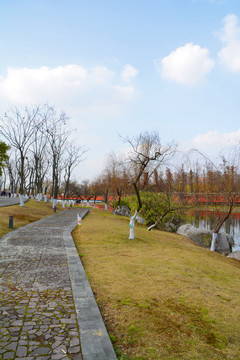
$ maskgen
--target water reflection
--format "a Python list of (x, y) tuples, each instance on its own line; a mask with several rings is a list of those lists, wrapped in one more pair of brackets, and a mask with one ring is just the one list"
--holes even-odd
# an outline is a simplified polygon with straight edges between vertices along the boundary
[[(198, 228), (203, 229), (213, 230), (216, 220), (216, 212), (212, 211), (195, 210), (191, 214), (191, 221), (192, 225)], [(233, 251), (240, 250), (240, 213), (233, 213), (230, 218), (227, 219), (223, 225), (220, 231), (221, 232), (225, 232), (229, 234), (233, 237), (235, 245), (233, 247)]]

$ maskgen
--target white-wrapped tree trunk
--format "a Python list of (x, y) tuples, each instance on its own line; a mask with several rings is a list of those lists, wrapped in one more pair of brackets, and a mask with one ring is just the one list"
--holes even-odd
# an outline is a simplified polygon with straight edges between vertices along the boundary
[(53, 208), (55, 208), (57, 204), (57, 199), (53, 199)]
[(38, 193), (37, 196), (37, 202), (40, 202), (40, 193)]
[(24, 195), (20, 195), (20, 206), (24, 206)]
[(106, 212), (108, 209), (108, 207), (106, 203), (104, 205)]
[(138, 213), (137, 210), (136, 210), (134, 215), (130, 218), (130, 224), (129, 222), (130, 232), (129, 239), (135, 239), (135, 221)]
[(65, 208), (65, 200), (62, 200), (62, 207)]
[(216, 242), (218, 233), (214, 233), (213, 231), (212, 237), (211, 248), (210, 249), (211, 251), (215, 251)]
[(44, 202), (47, 202), (47, 195), (45, 193), (44, 198)]

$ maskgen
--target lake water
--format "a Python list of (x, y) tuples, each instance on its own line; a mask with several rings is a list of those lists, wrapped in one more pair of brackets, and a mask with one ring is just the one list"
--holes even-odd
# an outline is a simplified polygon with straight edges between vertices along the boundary
[[(213, 230), (215, 222), (216, 216), (216, 212), (212, 211), (198, 210), (194, 210), (196, 211), (191, 212), (191, 216), (192, 220), (190, 221), (192, 225), (198, 228), (203, 229)], [(229, 219), (224, 223), (220, 230), (220, 232), (225, 232), (229, 234), (233, 237), (234, 241), (234, 245), (232, 250), (235, 251), (240, 250), (240, 213), (233, 213)]]

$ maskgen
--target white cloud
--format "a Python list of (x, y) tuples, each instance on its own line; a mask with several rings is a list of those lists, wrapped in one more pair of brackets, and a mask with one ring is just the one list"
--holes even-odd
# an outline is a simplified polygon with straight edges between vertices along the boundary
[[(96, 66), (90, 69), (77, 65), (67, 65), (54, 68), (43, 67), (37, 68), (9, 68), (5, 77), (0, 76), (0, 105), (6, 108), (10, 103), (19, 104), (49, 103), (65, 109), (76, 107), (84, 114), (86, 109), (92, 114), (96, 114), (99, 108), (99, 104), (102, 104), (101, 109), (102, 111), (100, 116), (113, 116), (114, 114), (119, 114), (127, 103), (135, 101), (137, 92), (134, 86), (123, 86), (116, 80), (122, 77), (122, 73), (117, 73), (104, 66)], [(127, 64), (124, 68), (129, 70), (128, 78), (133, 77), (133, 66), (131, 72)]]
[(220, 133), (218, 130), (210, 131), (204, 134), (199, 134), (191, 140), (182, 144), (182, 147), (186, 150), (195, 148), (202, 152), (210, 155), (210, 156), (219, 154), (221, 150), (231, 147), (240, 143), (240, 128), (234, 132), (224, 133)]
[(198, 45), (195, 45), (191, 43), (187, 43), (173, 51), (167, 56), (160, 60), (156, 60), (155, 64), (157, 68), (161, 73), (162, 77), (168, 80), (175, 81), (182, 84), (193, 85), (200, 83), (211, 70), (214, 66), (214, 60), (209, 57), (209, 52), (207, 48), (202, 48)]
[(124, 86), (117, 85), (112, 88), (114, 89), (117, 96), (117, 98), (124, 100), (135, 100), (138, 94), (134, 86), (130, 85)]
[(97, 66), (95, 67), (94, 67), (89, 75), (89, 76), (92, 80), (92, 85), (105, 85), (109, 83), (114, 77), (115, 73), (107, 68), (108, 67), (101, 66)]
[(236, 15), (230, 14), (225, 17), (223, 21), (224, 25), (220, 35), (221, 40), (225, 45), (218, 54), (221, 63), (222, 63), (230, 70), (234, 72), (240, 71), (240, 28), (238, 25), (238, 19)]
[(132, 66), (128, 64), (126, 64), (123, 69), (121, 75), (123, 83), (124, 82), (129, 82), (134, 78), (137, 76), (138, 72), (138, 70)]

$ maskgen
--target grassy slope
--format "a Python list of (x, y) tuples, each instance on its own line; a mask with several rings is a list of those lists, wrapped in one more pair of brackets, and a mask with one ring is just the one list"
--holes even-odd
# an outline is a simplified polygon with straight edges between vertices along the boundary
[(136, 240), (128, 240), (129, 227), (127, 218), (115, 216), (99, 210), (93, 210), (83, 223), (82, 227), (76, 227), (73, 234), (76, 244), (106, 324), (113, 340), (119, 359), (166, 359), (170, 360), (189, 359), (240, 359), (239, 339), (240, 335), (240, 309), (239, 305), (240, 293), (240, 263), (236, 261), (198, 247), (189, 240), (181, 236), (158, 231), (147, 232), (146, 227), (136, 226)]
[[(13, 219), (14, 229), (15, 229), (42, 218), (54, 214), (51, 201), (47, 203), (41, 202), (37, 202), (37, 200), (30, 200), (25, 203), (23, 207), (20, 207), (20, 205), (17, 205), (5, 207), (0, 207), (0, 237), (10, 231), (9, 226), (9, 215), (13, 215)], [(57, 211), (63, 210), (62, 206), (57, 205)]]

